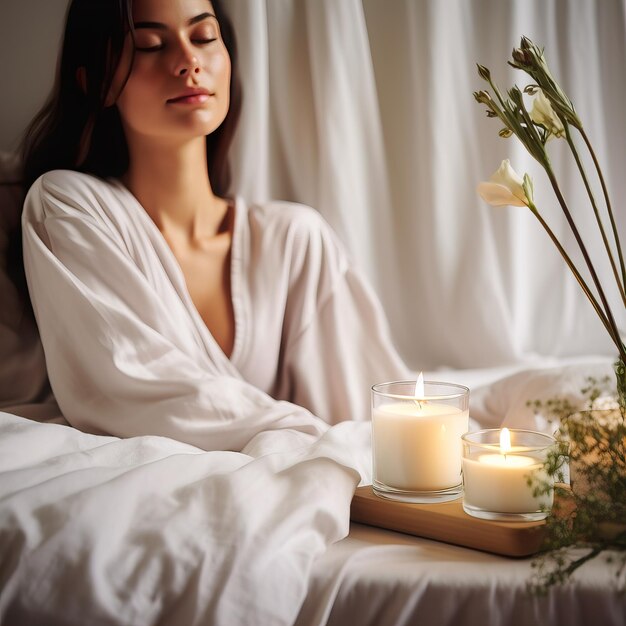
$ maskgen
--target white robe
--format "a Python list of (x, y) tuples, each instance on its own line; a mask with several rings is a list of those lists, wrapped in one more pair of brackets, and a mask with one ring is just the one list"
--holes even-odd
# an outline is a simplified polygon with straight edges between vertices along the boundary
[(285, 428), (317, 436), (326, 430), (328, 423), (369, 419), (369, 390), (373, 383), (410, 376), (394, 349), (382, 308), (323, 219), (309, 207), (280, 202), (249, 206), (240, 199), (236, 201), (231, 260), (231, 285), (235, 322), (235, 341), (231, 358), (226, 356), (210, 333), (190, 298), (181, 269), (163, 236), (133, 195), (118, 180), (104, 181), (93, 176), (62, 170), (49, 172), (35, 182), (26, 199), (23, 216), (25, 268), (53, 391), (68, 422), (84, 431), (125, 437), (146, 434), (164, 435), (208, 450), (242, 450), (261, 432)]

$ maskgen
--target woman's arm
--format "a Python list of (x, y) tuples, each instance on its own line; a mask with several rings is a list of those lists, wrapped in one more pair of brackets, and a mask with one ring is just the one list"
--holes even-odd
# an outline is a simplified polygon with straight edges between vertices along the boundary
[(331, 424), (346, 420), (366, 420), (370, 418), (370, 389), (373, 384), (385, 381), (411, 378), (412, 374), (396, 351), (382, 306), (373, 290), (355, 267), (341, 243), (325, 221), (310, 209), (298, 219), (299, 231), (292, 261), (293, 279), (286, 314), (280, 396), (304, 407)]

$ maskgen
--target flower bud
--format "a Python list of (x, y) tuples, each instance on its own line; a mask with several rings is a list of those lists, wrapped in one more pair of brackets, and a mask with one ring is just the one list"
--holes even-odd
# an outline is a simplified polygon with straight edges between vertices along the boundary
[(474, 92), (474, 94), (473, 94), (478, 103), (489, 105), (491, 101), (491, 97), (489, 93), (487, 91), (481, 90), (482, 91)]
[(508, 94), (512, 102), (519, 107), (523, 107), (523, 99), (522, 94), (518, 87), (515, 86), (508, 90)]
[(518, 48), (512, 50), (512, 57), (516, 64), (522, 67), (531, 67), (533, 64), (533, 55), (529, 50), (525, 49)]
[(526, 173), (524, 173), (522, 188), (527, 199), (531, 204), (534, 197), (534, 186), (531, 177)]
[(520, 48), (525, 49), (529, 49), (533, 47), (534, 45), (530, 39), (525, 36), (522, 36), (520, 42)]
[(483, 80), (489, 81), (490, 79), (490, 71), (485, 67), (479, 64), (477, 64), (478, 72), (481, 78), (485, 79)]

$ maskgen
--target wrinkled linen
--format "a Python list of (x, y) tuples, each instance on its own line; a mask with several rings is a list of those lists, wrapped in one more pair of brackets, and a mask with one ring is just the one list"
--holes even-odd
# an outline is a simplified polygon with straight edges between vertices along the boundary
[[(486, 385), (479, 385), (472, 391), (471, 410), (473, 417), (485, 428), (498, 428), (502, 427), (519, 428), (553, 434), (560, 424), (553, 415), (546, 412), (546, 403), (556, 398), (567, 401), (571, 406), (580, 409), (588, 409), (589, 400), (583, 390), (589, 387), (590, 378), (594, 380), (602, 387), (602, 391), (595, 400), (595, 408), (608, 408), (615, 405), (615, 377), (612, 358), (598, 356), (574, 357), (557, 361), (548, 359), (540, 361), (532, 368), (522, 368), (518, 371), (499, 378)], [(537, 400), (544, 406), (541, 410), (537, 410), (534, 405)]]
[[(586, 564), (574, 577), (574, 584), (552, 589), (546, 596), (536, 597), (528, 591), (527, 584), (533, 574), (532, 559), (513, 559), (353, 523), (347, 538), (333, 545), (314, 563), (308, 595), (295, 626), (344, 626), (348, 624), (363, 626), (413, 626), (423, 624), (430, 626), (588, 626), (594, 624), (605, 626), (622, 626), (626, 621), (626, 606), (623, 593), (616, 588), (615, 571), (609, 567), (602, 556)], [(580, 556), (586, 552), (581, 549), (575, 552)]]
[(183, 274), (163, 236), (131, 193), (119, 181), (106, 181), (73, 171), (52, 171), (35, 182), (26, 199), (23, 217), (25, 269), (44, 348), (52, 388), (63, 414), (71, 424), (87, 432), (125, 436), (151, 434), (167, 436), (209, 450), (240, 450), (258, 434), (271, 430), (292, 429), (319, 436), (331, 422), (369, 419), (369, 387), (374, 383), (410, 375), (394, 350), (382, 309), (325, 222), (311, 208), (278, 202), (249, 207), (239, 198), (236, 203), (231, 255), (231, 286), (235, 320), (235, 345), (228, 359), (205, 326), (188, 293)]
[(149, 625), (160, 624), (268, 625), (293, 623), (306, 592), (312, 562), (331, 543), (348, 534), (349, 502), (360, 477), (369, 478), (369, 424), (348, 422), (331, 428), (319, 439), (290, 431), (275, 431), (268, 447), (257, 444), (258, 459), (242, 453), (221, 451), (208, 452), (168, 438), (148, 436), (125, 439), (87, 434), (64, 425), (44, 424), (0, 412), (0, 623)]

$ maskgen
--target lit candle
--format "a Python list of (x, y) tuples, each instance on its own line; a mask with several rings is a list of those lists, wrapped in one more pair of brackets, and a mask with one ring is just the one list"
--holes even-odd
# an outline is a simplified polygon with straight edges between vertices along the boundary
[[(373, 437), (373, 457), (375, 485), (406, 492), (435, 492), (449, 489), (459, 485), (461, 481), (461, 436), (468, 430), (469, 416), (467, 405), (467, 389), (463, 387), (465, 402), (460, 408), (457, 401), (451, 404), (445, 402), (445, 395), (425, 396), (423, 377), (421, 373), (415, 387), (413, 399), (390, 393), (388, 402), (375, 402), (372, 413)], [(459, 396), (459, 387), (452, 390)], [(426, 383), (433, 386), (438, 383)]]
[[(499, 433), (499, 444), (468, 442), (474, 433), (469, 433), (464, 438), (463, 474), (464, 492), (464, 507), (467, 512), (473, 515), (480, 512), (510, 514), (531, 514), (540, 512), (541, 508), (548, 509), (552, 504), (552, 494), (537, 497), (532, 494), (535, 481), (546, 477), (543, 467), (546, 445), (545, 439), (540, 447), (524, 445), (511, 446), (511, 432), (505, 427)], [(527, 436), (545, 437), (549, 445), (553, 440), (550, 436), (527, 432)], [(534, 481), (529, 486), (529, 477)]]

